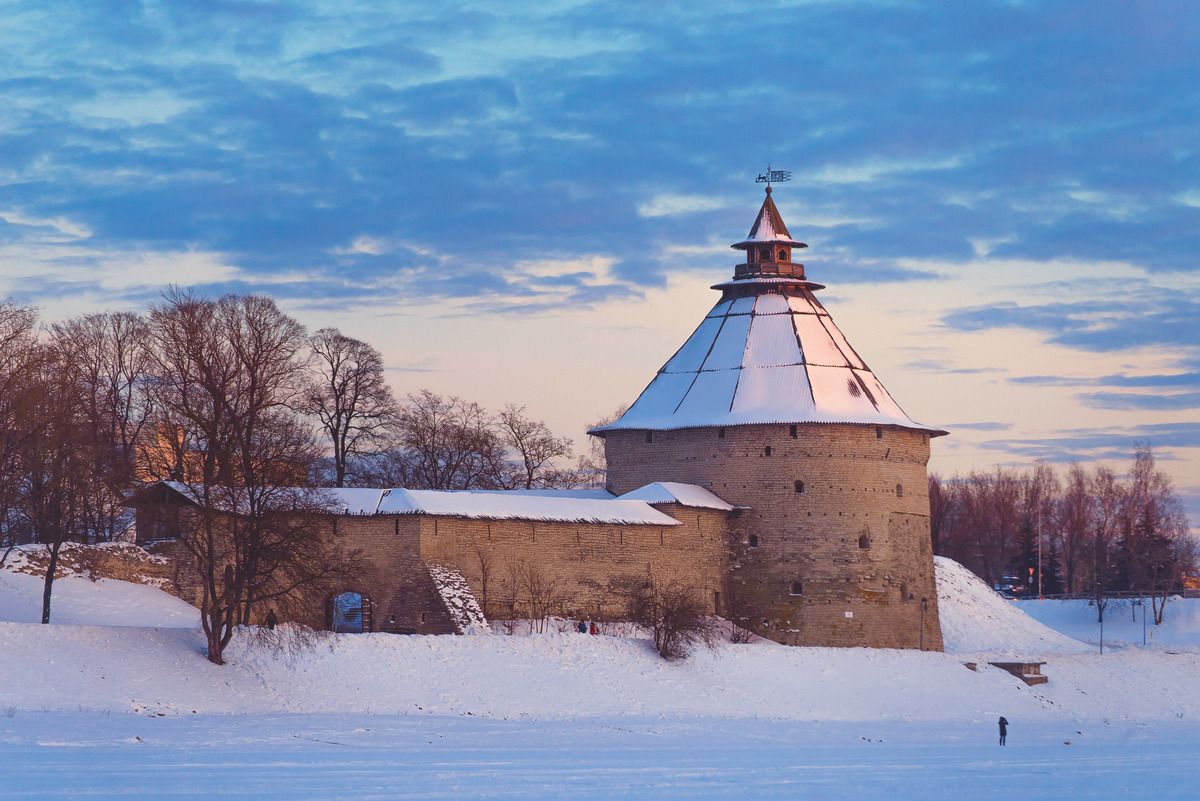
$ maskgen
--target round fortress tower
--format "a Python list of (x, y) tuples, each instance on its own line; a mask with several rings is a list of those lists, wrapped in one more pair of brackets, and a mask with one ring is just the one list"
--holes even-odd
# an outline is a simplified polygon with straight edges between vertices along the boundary
[(785, 644), (942, 649), (929, 526), (927, 471), (930, 439), (948, 433), (910, 420), (851, 346), (813, 293), (825, 287), (810, 281), (792, 255), (806, 244), (793, 240), (774, 203), (770, 187), (748, 238), (731, 246), (746, 253), (732, 280), (714, 286), (723, 296), (620, 419), (589, 432), (605, 438), (609, 491), (620, 494), (658, 480), (698, 484), (743, 509), (731, 525), (731, 555), (727, 600), (720, 611), (763, 636)]

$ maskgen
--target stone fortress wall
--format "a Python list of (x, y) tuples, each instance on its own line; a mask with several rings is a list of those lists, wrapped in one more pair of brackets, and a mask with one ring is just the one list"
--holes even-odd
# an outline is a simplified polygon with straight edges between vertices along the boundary
[(782, 643), (800, 645), (890, 647), (942, 650), (931, 549), (926, 465), (929, 457), (929, 434), (897, 427), (863, 425), (805, 424), (799, 425), (755, 425), (656, 431), (611, 431), (606, 434), (609, 490), (620, 494), (652, 481), (676, 481), (701, 485), (731, 503), (748, 507), (731, 524), (733, 559), (730, 572), (731, 614), (757, 633)]
[(626, 615), (626, 586), (634, 581), (678, 582), (693, 589), (715, 613), (729, 593), (726, 586), (730, 553), (726, 512), (665, 504), (655, 507), (680, 521), (680, 525), (623, 525), (512, 520), (487, 520), (440, 516), (338, 517), (337, 539), (343, 549), (360, 552), (366, 567), (342, 588), (368, 596), (375, 605), (375, 630), (409, 630), (421, 633), (446, 633), (451, 624), (428, 578), (428, 564), (445, 565), (460, 572), (489, 619), (526, 618), (545, 605), (550, 613), (578, 619), (613, 619)]

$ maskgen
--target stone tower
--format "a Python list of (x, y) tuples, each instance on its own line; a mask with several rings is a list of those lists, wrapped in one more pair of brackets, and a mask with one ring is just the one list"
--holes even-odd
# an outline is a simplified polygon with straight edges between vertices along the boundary
[(731, 280), (713, 286), (722, 297), (621, 418), (589, 432), (605, 438), (609, 491), (620, 494), (657, 480), (700, 484), (729, 502), (745, 507), (732, 525), (729, 579), (722, 613), (780, 643), (803, 645), (942, 649), (931, 549), (926, 471), (931, 439), (947, 432), (911, 421), (844, 337), (814, 293), (825, 287), (806, 279), (804, 266), (792, 258), (806, 244), (792, 239), (768, 189), (748, 238), (731, 246), (746, 255)]

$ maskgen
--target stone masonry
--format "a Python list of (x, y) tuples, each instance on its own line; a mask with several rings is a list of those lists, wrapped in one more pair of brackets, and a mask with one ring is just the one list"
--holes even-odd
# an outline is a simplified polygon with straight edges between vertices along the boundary
[(732, 615), (761, 635), (788, 644), (941, 649), (929, 529), (926, 465), (929, 457), (929, 435), (899, 428), (856, 425), (796, 425), (794, 438), (790, 424), (654, 431), (650, 443), (642, 431), (614, 431), (605, 435), (610, 491), (620, 493), (657, 479), (701, 485), (729, 502), (749, 507), (731, 522), (730, 602)]

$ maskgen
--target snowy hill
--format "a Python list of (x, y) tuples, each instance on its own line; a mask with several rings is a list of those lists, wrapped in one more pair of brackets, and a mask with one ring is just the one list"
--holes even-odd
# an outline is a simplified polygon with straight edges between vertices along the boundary
[[(195, 628), (199, 626), (199, 610), (157, 588), (128, 582), (106, 579), (93, 580), (73, 576), (60, 578), (54, 581), (51, 608), (51, 623), (58, 624), (108, 626)], [(40, 623), (42, 610), (43, 579), (30, 575), (0, 570), (0, 621), (24, 623)]]
[[(109, 626), (195, 628), (199, 627), (199, 612), (194, 607), (154, 586), (117, 580), (88, 578), (80, 554), (84, 549), (74, 545), (65, 545), (53, 587), (51, 606), (51, 624)], [(47, 561), (44, 546), (26, 545), (13, 550), (0, 573), (0, 621), (24, 623), (41, 623), (44, 566)], [(151, 556), (132, 545), (112, 544), (92, 548), (101, 551), (126, 551), (133, 561)]]
[(945, 649), (948, 653), (1007, 655), (1022, 659), (1058, 654), (1091, 652), (1093, 648), (1039, 622), (991, 589), (985, 582), (959, 563), (944, 557), (934, 557), (938, 592), (938, 608)]

